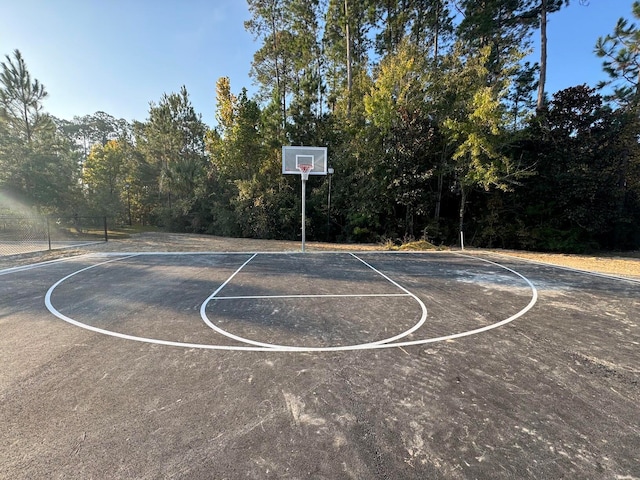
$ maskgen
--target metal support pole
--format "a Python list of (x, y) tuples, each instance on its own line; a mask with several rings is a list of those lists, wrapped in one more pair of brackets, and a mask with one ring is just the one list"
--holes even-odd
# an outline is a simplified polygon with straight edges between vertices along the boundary
[(305, 253), (305, 234), (306, 220), (305, 216), (306, 212), (305, 213), (306, 195), (306, 181), (302, 175), (302, 180), (302, 252)]
[(328, 187), (327, 210), (327, 236), (326, 241), (328, 242), (330, 239), (330, 219), (331, 197), (331, 184), (332, 174), (334, 173), (334, 169), (329, 167), (328, 172), (329, 176), (328, 181)]

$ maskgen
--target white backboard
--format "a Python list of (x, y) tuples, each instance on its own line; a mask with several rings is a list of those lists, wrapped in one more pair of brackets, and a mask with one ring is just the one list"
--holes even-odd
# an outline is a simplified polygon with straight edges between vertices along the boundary
[(282, 174), (301, 174), (300, 170), (298, 170), (298, 165), (303, 164), (311, 164), (313, 167), (309, 173), (311, 175), (327, 175), (327, 147), (293, 146), (282, 146)]

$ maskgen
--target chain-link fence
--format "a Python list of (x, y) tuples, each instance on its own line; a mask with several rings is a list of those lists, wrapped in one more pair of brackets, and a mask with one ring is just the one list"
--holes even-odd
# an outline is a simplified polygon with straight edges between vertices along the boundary
[(48, 217), (0, 215), (0, 256), (20, 254), (24, 253), (65, 248), (69, 248), (96, 242), (104, 242), (108, 241), (107, 226), (107, 221), (105, 217)]

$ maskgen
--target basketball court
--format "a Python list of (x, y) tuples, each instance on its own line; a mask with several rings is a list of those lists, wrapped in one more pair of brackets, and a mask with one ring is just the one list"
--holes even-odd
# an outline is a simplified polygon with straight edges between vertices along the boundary
[(1, 447), (0, 471), (5, 478), (416, 478), (640, 478), (640, 375), (639, 280), (592, 274), (495, 255), (464, 255), (459, 252), (403, 253), (375, 252), (133, 252), (96, 253), (0, 271)]

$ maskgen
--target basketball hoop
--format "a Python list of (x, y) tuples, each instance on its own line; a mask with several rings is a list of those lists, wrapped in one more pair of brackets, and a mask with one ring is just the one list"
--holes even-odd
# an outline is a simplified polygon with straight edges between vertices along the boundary
[(302, 181), (307, 181), (309, 176), (310, 171), (314, 168), (312, 164), (299, 164), (298, 163), (297, 168), (300, 172)]
[(302, 252), (305, 252), (306, 220), (306, 184), (310, 175), (318, 176), (327, 174), (327, 147), (297, 146), (282, 146), (282, 173), (300, 175), (301, 183), (302, 203), (301, 201), (302, 219), (301, 231), (302, 237)]

